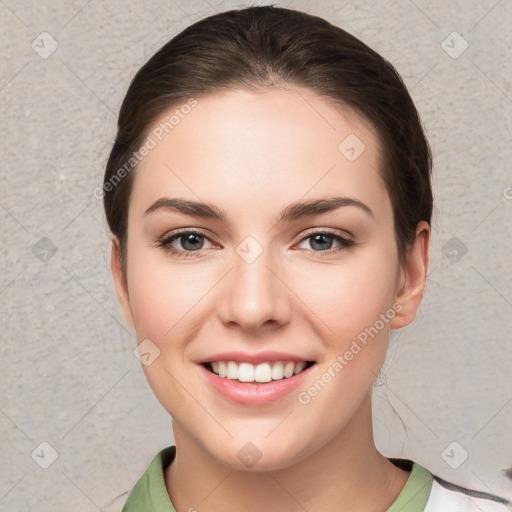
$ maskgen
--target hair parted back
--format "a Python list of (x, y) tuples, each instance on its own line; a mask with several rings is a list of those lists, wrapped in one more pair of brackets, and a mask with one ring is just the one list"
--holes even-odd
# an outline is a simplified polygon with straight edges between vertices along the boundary
[[(196, 22), (171, 39), (142, 66), (132, 80), (120, 109), (117, 135), (109, 156), (104, 176), (104, 184), (108, 183), (119, 169), (128, 163), (132, 155), (142, 144), (155, 121), (175, 106), (191, 98), (228, 89), (248, 88), (254, 90), (276, 86), (299, 86), (307, 88), (337, 105), (348, 107), (364, 118), (375, 130), (381, 143), (382, 168), (380, 172), (390, 197), (393, 210), (395, 232), (400, 258), (404, 258), (408, 247), (415, 237), (417, 224), (423, 220), (430, 224), (433, 206), (431, 182), (432, 156), (417, 110), (399, 74), (389, 62), (353, 35), (321, 18), (303, 12), (269, 5), (232, 10), (213, 15)], [(122, 263), (125, 272), (127, 263), (128, 209), (136, 165), (132, 165), (129, 173), (107, 192), (105, 186), (103, 198), (107, 221), (112, 232), (119, 239)]]

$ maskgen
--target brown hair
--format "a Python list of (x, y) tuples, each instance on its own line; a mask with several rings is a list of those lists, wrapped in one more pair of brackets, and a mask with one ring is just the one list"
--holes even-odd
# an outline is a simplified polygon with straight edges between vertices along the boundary
[(242, 88), (256, 89), (281, 84), (287, 84), (305, 87), (337, 104), (350, 108), (368, 121), (375, 128), (381, 143), (382, 166), (380, 170), (392, 204), (396, 239), (401, 261), (405, 256), (408, 246), (414, 241), (417, 224), (423, 220), (430, 224), (433, 205), (431, 182), (432, 155), (416, 108), (399, 74), (388, 61), (351, 34), (321, 18), (299, 11), (271, 6), (261, 6), (227, 11), (207, 17), (188, 27), (169, 41), (141, 67), (132, 80), (120, 109), (117, 135), (106, 166), (103, 189), (104, 206), (109, 227), (120, 243), (122, 265), (126, 272), (127, 254), (128, 209), (136, 160), (132, 157), (142, 144), (151, 126), (172, 107), (193, 97), (228, 89)]

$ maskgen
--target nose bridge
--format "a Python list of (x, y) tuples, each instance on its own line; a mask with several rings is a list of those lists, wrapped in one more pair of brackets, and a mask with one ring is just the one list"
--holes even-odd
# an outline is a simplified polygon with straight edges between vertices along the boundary
[(272, 251), (265, 249), (254, 237), (248, 237), (239, 244), (233, 257), (233, 267), (226, 284), (220, 304), (220, 314), (224, 323), (234, 322), (247, 329), (253, 330), (270, 321), (280, 323), (285, 322), (289, 309), (287, 305), (286, 288), (275, 275), (279, 275), (279, 269)]

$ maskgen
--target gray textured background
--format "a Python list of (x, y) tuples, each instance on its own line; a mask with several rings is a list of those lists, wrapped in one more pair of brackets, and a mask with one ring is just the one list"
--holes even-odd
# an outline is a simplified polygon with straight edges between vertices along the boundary
[[(0, 511), (119, 511), (129, 491), (158, 450), (173, 442), (169, 416), (155, 399), (133, 354), (135, 339), (121, 315), (110, 274), (109, 239), (101, 203), (92, 193), (101, 183), (104, 167), (115, 132), (116, 115), (131, 77), (149, 56), (180, 29), (210, 13), (245, 6), (250, 3), (207, 1), (52, 1), (0, 0), (1, 75), (0, 310)], [(387, 362), (375, 390), (375, 434), (379, 448), (388, 455), (412, 458), (450, 481), (512, 498), (512, 483), (502, 471), (512, 466), (512, 342), (512, 174), (511, 170), (512, 88), (512, 1), (462, 1), (392, 0), (351, 2), (323, 1), (276, 2), (323, 16), (356, 35), (391, 61), (402, 75), (423, 118), (434, 153), (437, 210), (434, 224), (431, 268), (425, 299), (415, 324), (395, 333)], [(52, 448), (59, 456), (46, 470), (39, 466), (52, 463)]]

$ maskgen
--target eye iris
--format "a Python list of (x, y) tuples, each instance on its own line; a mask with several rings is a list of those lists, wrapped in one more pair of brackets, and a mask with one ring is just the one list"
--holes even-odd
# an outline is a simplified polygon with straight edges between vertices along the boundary
[[(198, 249), (202, 248), (203, 242), (205, 241), (201, 240), (198, 247), (197, 243), (197, 239), (202, 239), (202, 238), (202, 236), (194, 233), (190, 233), (186, 235), (183, 235), (180, 237), (183, 242), (184, 239), (185, 243), (182, 243), (182, 245), (185, 250), (191, 250)], [(187, 246), (190, 242), (192, 245), (187, 247)], [(193, 244), (195, 240), (196, 244)]]
[(320, 245), (316, 247), (322, 249), (327, 249), (331, 248), (332, 244), (332, 239), (333, 238), (328, 235), (322, 234), (315, 234), (311, 240), (311, 245), (314, 249), (315, 248), (315, 244), (320, 240), (317, 239), (323, 239), (325, 242), (325, 238), (330, 239), (331, 243), (327, 243), (328, 247), (324, 244), (320, 243)]

